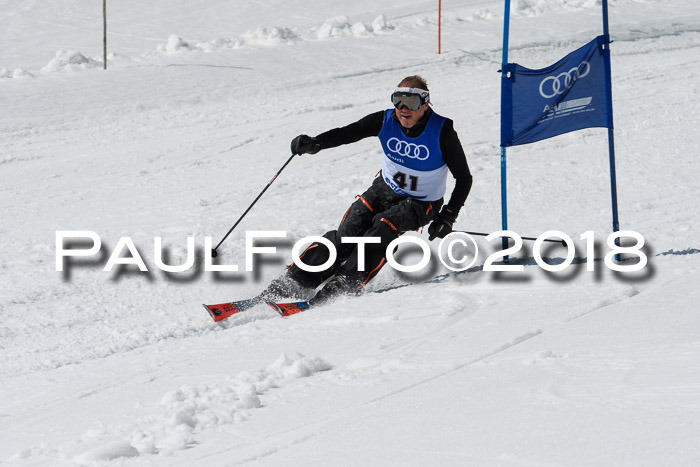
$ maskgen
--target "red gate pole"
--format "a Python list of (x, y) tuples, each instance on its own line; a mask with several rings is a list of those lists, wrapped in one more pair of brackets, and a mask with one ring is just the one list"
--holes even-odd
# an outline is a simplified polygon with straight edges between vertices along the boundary
[(438, 0), (438, 50), (438, 54), (441, 54), (441, 5), (442, 1)]

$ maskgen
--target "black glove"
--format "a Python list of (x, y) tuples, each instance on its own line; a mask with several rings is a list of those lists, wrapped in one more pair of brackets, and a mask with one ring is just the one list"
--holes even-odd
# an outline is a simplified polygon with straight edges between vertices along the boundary
[(452, 232), (452, 227), (458, 215), (458, 210), (452, 207), (445, 205), (430, 225), (428, 229), (429, 239), (431, 241), (437, 237), (442, 238)]
[(321, 150), (321, 145), (316, 138), (310, 137), (307, 135), (299, 135), (292, 140), (291, 145), (291, 150), (292, 154), (298, 155), (307, 154), (315, 154)]

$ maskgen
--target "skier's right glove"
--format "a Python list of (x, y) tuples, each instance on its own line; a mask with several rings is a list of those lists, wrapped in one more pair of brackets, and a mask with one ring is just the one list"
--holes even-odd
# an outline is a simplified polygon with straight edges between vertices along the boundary
[(321, 150), (321, 145), (316, 138), (305, 135), (299, 135), (292, 140), (291, 145), (291, 150), (292, 154), (298, 155), (307, 154), (315, 154)]
[(446, 205), (442, 209), (430, 225), (428, 229), (429, 237), (429, 241), (431, 241), (437, 237), (442, 238), (452, 232), (452, 227), (458, 215), (458, 210)]

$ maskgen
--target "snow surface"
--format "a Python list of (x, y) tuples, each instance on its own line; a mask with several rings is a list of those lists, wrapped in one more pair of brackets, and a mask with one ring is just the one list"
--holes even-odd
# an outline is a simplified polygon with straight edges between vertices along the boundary
[[(474, 187), (455, 227), (489, 233), (500, 229), (499, 79), (503, 2), (480, 0), (443, 1), (442, 55), (437, 54), (437, 2), (265, 0), (254, 2), (161, 0), (109, 2), (109, 70), (102, 71), (102, 2), (17, 0), (0, 2), (0, 204), (0, 465), (38, 466), (419, 465), (533, 465), (700, 466), (700, 241), (700, 165), (695, 151), (700, 117), (700, 5), (695, 1), (610, 0), (617, 165), (621, 227), (644, 234), (649, 264), (639, 273), (614, 273), (603, 264), (611, 221), (606, 131), (589, 129), (508, 151), (509, 228), (529, 237), (556, 228), (576, 239), (578, 257), (587, 255), (580, 233), (594, 231), (598, 244), (592, 273), (582, 264), (549, 274), (533, 263), (531, 243), (519, 253), (526, 265), (523, 273), (449, 272), (441, 266), (405, 277), (386, 267), (363, 295), (282, 320), (263, 305), (215, 325), (200, 305), (250, 297), (281, 272), (295, 240), (334, 228), (354, 196), (365, 189), (380, 166), (380, 146), (372, 140), (294, 159), (219, 251), (223, 263), (245, 265), (245, 230), (287, 230), (276, 256), (263, 262), (254, 273), (211, 273), (201, 269), (204, 236), (218, 241), (289, 156), (289, 141), (299, 133), (316, 134), (389, 106), (389, 92), (403, 76), (418, 73), (429, 79), (435, 109), (454, 120), (474, 176)], [(513, 0), (510, 59), (532, 68), (549, 65), (602, 32), (600, 0)], [(62, 230), (91, 230), (103, 240), (102, 256), (78, 260), (62, 274), (55, 267), (55, 234)], [(154, 267), (153, 237), (161, 237), (172, 265), (186, 261), (186, 237), (196, 237), (199, 267), (169, 276)], [(104, 264), (122, 236), (131, 236), (150, 271), (145, 274), (133, 266), (104, 273)], [(545, 249), (555, 262), (567, 255), (562, 247)], [(479, 238), (484, 253), (494, 247)]]

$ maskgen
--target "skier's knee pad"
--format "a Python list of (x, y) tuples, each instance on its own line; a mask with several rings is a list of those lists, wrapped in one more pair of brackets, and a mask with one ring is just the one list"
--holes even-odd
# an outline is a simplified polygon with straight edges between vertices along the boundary
[(364, 234), (364, 231), (371, 222), (372, 211), (369, 205), (366, 204), (362, 198), (358, 198), (355, 202), (353, 202), (346, 212), (342, 220), (338, 230), (340, 236), (360, 236)]

